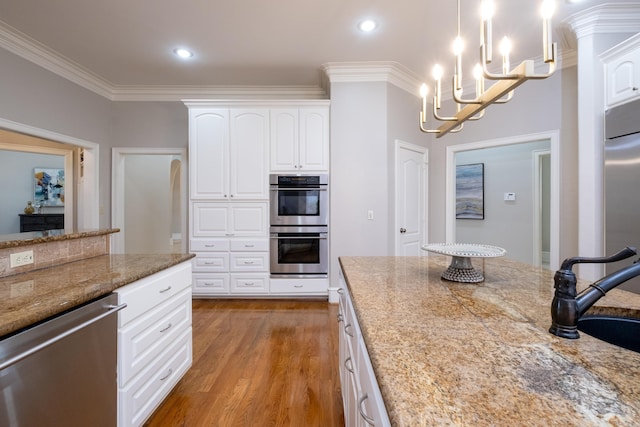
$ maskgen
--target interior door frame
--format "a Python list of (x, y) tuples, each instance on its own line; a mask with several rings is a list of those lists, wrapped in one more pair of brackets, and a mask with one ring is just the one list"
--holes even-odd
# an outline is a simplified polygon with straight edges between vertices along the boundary
[(446, 172), (445, 195), (445, 239), (447, 243), (454, 243), (456, 238), (455, 233), (455, 216), (456, 202), (455, 198), (456, 170), (456, 153), (465, 151), (545, 140), (550, 142), (551, 161), (550, 222), (550, 270), (557, 270), (559, 266), (560, 212), (559, 208), (560, 204), (559, 195), (560, 157), (559, 130), (543, 132), (516, 136), (492, 140), (481, 141), (455, 145), (446, 146)]
[[(65, 230), (78, 231), (100, 229), (99, 186), (99, 144), (67, 135), (9, 120), (0, 118), (0, 128), (19, 133), (81, 148), (83, 152), (82, 164), (75, 169), (73, 163), (73, 154), (64, 149), (65, 163), (65, 175), (70, 174), (73, 181), (75, 171), (75, 186), (67, 182), (70, 192), (65, 191)], [(24, 145), (17, 146), (17, 151), (28, 151)], [(57, 154), (63, 153), (53, 153), (51, 149), (45, 149), (40, 153)]]
[(548, 155), (552, 156), (550, 150), (537, 150), (533, 152), (533, 163), (534, 187), (533, 191), (534, 195), (533, 206), (534, 215), (533, 242), (533, 261), (534, 265), (538, 266), (542, 265), (542, 215), (542, 200), (543, 194), (541, 168), (542, 162), (542, 158)]
[(404, 149), (414, 151), (422, 154), (422, 165), (423, 169), (422, 184), (423, 191), (421, 207), (422, 213), (422, 242), (428, 242), (428, 156), (429, 152), (428, 148), (419, 145), (413, 144), (397, 139), (394, 144), (394, 220), (392, 233), (394, 237), (394, 252), (397, 256), (399, 252), (400, 236), (396, 231), (400, 228), (399, 219), (399, 205), (398, 194), (396, 186), (399, 181), (397, 162), (399, 155), (399, 150)]
[(125, 159), (126, 155), (177, 155), (181, 156), (182, 161), (180, 185), (181, 197), (180, 196), (181, 214), (181, 250), (186, 254), (187, 243), (187, 150), (183, 148), (123, 147), (113, 147), (112, 152), (112, 211), (111, 215), (113, 228), (119, 228), (121, 232), (111, 234), (111, 253), (124, 253), (125, 244), (124, 237), (126, 231), (124, 218), (125, 212), (125, 193), (124, 188), (125, 182)]

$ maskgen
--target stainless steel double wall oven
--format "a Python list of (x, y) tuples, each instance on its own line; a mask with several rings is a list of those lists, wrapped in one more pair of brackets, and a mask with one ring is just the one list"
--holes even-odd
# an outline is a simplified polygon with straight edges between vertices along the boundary
[(270, 179), (270, 269), (271, 277), (328, 277), (328, 225), (329, 209), (328, 174), (271, 174)]

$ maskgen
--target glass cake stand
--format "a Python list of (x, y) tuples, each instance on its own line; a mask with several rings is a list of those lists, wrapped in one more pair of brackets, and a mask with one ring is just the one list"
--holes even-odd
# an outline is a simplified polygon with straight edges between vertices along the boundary
[(438, 243), (436, 244), (429, 244), (422, 246), (422, 250), (444, 255), (452, 256), (452, 261), (448, 268), (443, 272), (441, 277), (446, 280), (467, 283), (478, 283), (484, 281), (484, 276), (472, 266), (471, 258), (485, 258), (505, 256), (506, 250), (500, 247), (478, 244), (448, 243)]

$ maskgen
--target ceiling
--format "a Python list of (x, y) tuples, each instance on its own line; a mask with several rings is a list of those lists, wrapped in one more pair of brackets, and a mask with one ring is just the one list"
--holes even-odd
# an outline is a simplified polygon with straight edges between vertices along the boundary
[[(450, 70), (453, 62), (450, 46), (455, 33), (456, 1), (450, 0), (209, 0), (0, 0), (0, 22), (6, 31), (16, 34), (114, 87), (185, 86), (189, 87), (266, 85), (319, 86), (321, 81), (320, 65), (333, 62), (390, 61), (399, 63), (419, 79), (427, 79), (431, 68), (437, 60)], [(541, 55), (541, 22), (538, 12), (540, 0), (495, 0), (494, 39), (498, 40), (506, 33), (514, 42), (513, 62)], [(556, 0), (557, 12), (554, 18), (554, 37), (562, 49), (573, 48), (572, 43), (561, 23), (568, 15), (604, 2), (588, 0), (573, 5), (566, 0)], [(474, 43), (479, 37), (478, 0), (461, 0), (463, 36)], [(379, 21), (377, 30), (366, 35), (355, 27), (366, 16)], [(190, 60), (180, 60), (172, 53), (176, 47), (187, 47), (196, 53)], [(476, 47), (468, 47), (465, 55), (476, 57)], [(631, 0), (614, 0), (621, 4)]]

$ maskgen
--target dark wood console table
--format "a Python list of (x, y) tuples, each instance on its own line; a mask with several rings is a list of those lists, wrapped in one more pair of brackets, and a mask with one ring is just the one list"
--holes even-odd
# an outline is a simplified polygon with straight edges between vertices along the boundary
[(20, 232), (38, 231), (56, 229), (64, 229), (64, 214), (60, 213), (50, 213), (48, 214), (33, 214), (29, 215), (23, 214), (19, 214), (20, 220)]

